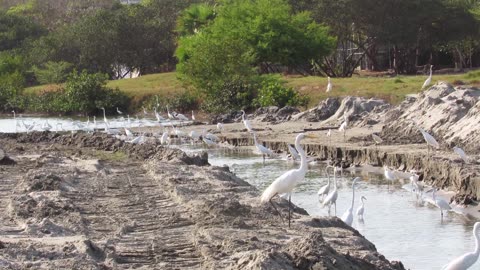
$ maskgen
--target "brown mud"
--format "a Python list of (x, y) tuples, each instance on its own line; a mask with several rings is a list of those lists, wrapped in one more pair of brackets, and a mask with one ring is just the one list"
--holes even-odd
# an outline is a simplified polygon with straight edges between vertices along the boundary
[[(281, 221), (271, 206), (260, 204), (259, 191), (234, 175), (227, 168), (209, 166), (206, 153), (191, 157), (178, 150), (165, 148), (153, 142), (140, 145), (130, 145), (102, 134), (75, 134), (32, 133), (28, 134), (0, 134), (0, 144), (5, 152), (16, 163), (0, 166), (0, 210), (2, 214), (0, 220), (0, 269), (217, 269), (230, 268), (239, 269), (405, 269), (400, 262), (390, 262), (377, 252), (374, 245), (338, 218), (312, 218), (302, 209), (294, 207), (291, 229)], [(288, 201), (276, 199), (280, 211), (285, 218), (288, 210)]]

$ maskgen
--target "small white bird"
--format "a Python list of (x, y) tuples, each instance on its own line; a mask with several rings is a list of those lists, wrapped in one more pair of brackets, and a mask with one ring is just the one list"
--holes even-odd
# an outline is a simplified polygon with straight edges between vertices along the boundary
[(192, 112), (192, 114), (191, 118), (194, 122), (196, 120), (193, 109)]
[(295, 143), (295, 147), (301, 158), (301, 164), (299, 168), (287, 171), (279, 177), (274, 180), (266, 190), (262, 193), (261, 200), (262, 203), (270, 202), (280, 217), (282, 216), (271, 200), (274, 196), (282, 194), (287, 193), (289, 194), (289, 228), (290, 226), (290, 215), (291, 193), (292, 191), (299, 181), (303, 180), (308, 169), (306, 154), (300, 144), (300, 141), (306, 137), (314, 137), (312, 135), (301, 133), (296, 136)]
[(332, 87), (331, 79), (330, 77), (326, 77), (328, 78), (328, 82), (326, 90), (327, 94), (328, 93), (331, 91), (333, 86)]
[(422, 90), (430, 84), (432, 79), (432, 71), (433, 65), (431, 65), (430, 68), (430, 74), (428, 78), (427, 78), (422, 86), (421, 90), (422, 88)]
[(338, 197), (337, 185), (336, 178), (336, 172), (334, 169), (334, 179), (333, 188), (332, 192), (329, 193), (322, 203), (322, 207), (323, 207), (328, 204), (329, 207), (328, 212), (330, 216), (331, 205), (334, 204), (335, 206), (335, 216), (336, 214), (336, 201)]
[(133, 133), (127, 128), (124, 128), (125, 132), (127, 137), (133, 137)]
[(263, 163), (265, 163), (265, 156), (273, 157), (275, 155), (272, 150), (260, 144), (257, 140), (256, 133), (253, 133), (255, 146), (256, 146), (257, 150), (262, 154), (263, 158)]
[(473, 229), (473, 233), (475, 240), (475, 250), (472, 252), (467, 253), (451, 261), (447, 266), (442, 269), (445, 270), (465, 270), (471, 267), (477, 261), (480, 254), (480, 222), (476, 222)]
[(253, 131), (253, 130), (250, 123), (245, 117), (245, 111), (242, 110), (242, 119), (243, 123), (246, 128), (248, 132), (252, 133)]
[(328, 138), (329, 144), (331, 144), (331, 129), (328, 129), (328, 131), (326, 135)]
[(427, 144), (427, 156), (429, 159), (430, 153), (429, 155), (430, 150), (430, 146), (431, 146), (437, 149), (440, 147), (438, 142), (435, 139), (435, 138), (420, 127), (418, 125), (415, 121), (412, 121), (415, 126), (422, 134)]
[(175, 119), (176, 118), (182, 121), (187, 121), (189, 120), (185, 115), (178, 113), (175, 115)]
[(463, 150), (463, 149), (460, 148), (456, 146), (454, 148), (453, 146), (453, 151), (458, 154), (465, 163), (468, 163), (468, 158), (466, 154)]
[(433, 188), (433, 192), (432, 197), (435, 202), (436, 206), (441, 209), (441, 216), (443, 219), (443, 211), (447, 211), (452, 209), (448, 202), (441, 198), (439, 198), (435, 196), (436, 188)]
[(116, 107), (117, 113), (121, 115), (124, 114), (118, 109), (120, 108)]
[(352, 201), (351, 205), (347, 210), (342, 216), (342, 221), (344, 221), (347, 225), (352, 226), (353, 220), (353, 212), (355, 197), (355, 186), (357, 181), (361, 180), (361, 178), (359, 177), (355, 177), (352, 184)]
[(192, 144), (200, 139), (201, 134), (198, 132), (194, 130), (193, 130), (191, 131), (190, 131), (189, 135), (192, 140)]
[(396, 177), (393, 171), (391, 170), (386, 166), (384, 166), (384, 175), (387, 180), (392, 182), (392, 186), (393, 185), (393, 181), (396, 180)]
[(223, 123), (219, 122), (218, 122), (216, 126), (218, 130), (223, 131), (224, 127)]
[(356, 214), (357, 215), (359, 219), (363, 219), (365, 208), (364, 204), (364, 200), (367, 200), (366, 197), (362, 196), (361, 199), (362, 205), (357, 209)]
[(169, 135), (168, 131), (167, 131), (163, 132), (163, 133), (160, 139), (160, 143), (163, 145), (167, 144), (169, 141)]
[(375, 145), (383, 143), (383, 139), (376, 134), (374, 133), (372, 133), (372, 137), (375, 143)]
[(175, 117), (170, 113), (168, 105), (167, 105), (166, 109), (167, 107), (167, 115), (169, 119), (175, 119)]
[(328, 195), (328, 193), (330, 190), (330, 178), (328, 173), (326, 170), (327, 178), (327, 184), (321, 187), (320, 188), (317, 193), (318, 196), (323, 198)]
[(339, 132), (343, 132), (344, 138), (344, 142), (346, 139), (346, 130), (348, 126), (348, 118), (344, 113), (344, 121), (340, 126), (338, 130)]

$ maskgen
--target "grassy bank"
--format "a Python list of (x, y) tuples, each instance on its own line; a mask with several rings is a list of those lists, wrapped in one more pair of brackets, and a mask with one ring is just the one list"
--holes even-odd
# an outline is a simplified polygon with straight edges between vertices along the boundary
[[(328, 95), (325, 91), (327, 83), (327, 79), (323, 77), (312, 77), (288, 76), (284, 78), (287, 85), (296, 89), (301, 93), (310, 96), (310, 106), (316, 105), (319, 101), (329, 97), (339, 97), (352, 95), (356, 96), (375, 97), (384, 99), (394, 104), (401, 102), (407, 94), (417, 93), (421, 91), (421, 87), (427, 76), (407, 76), (385, 77), (370, 77), (356, 76), (349, 78), (332, 78), (333, 89)], [(177, 78), (175, 73), (171, 73), (152, 74), (133, 79), (116, 80), (108, 82), (108, 87), (117, 88), (117, 87), (135, 100), (142, 100), (145, 96), (152, 95), (158, 95), (161, 97), (167, 97), (186, 90)], [(464, 74), (444, 75), (433, 75), (432, 83), (444, 81), (454, 84), (480, 85), (480, 71), (476, 71)], [(46, 85), (27, 88), (26, 91), (31, 93), (43, 90), (54, 89), (58, 87), (54, 85)]]

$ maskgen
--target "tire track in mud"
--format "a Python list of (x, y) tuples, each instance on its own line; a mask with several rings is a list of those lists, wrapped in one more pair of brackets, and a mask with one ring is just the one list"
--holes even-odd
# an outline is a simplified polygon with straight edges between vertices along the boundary
[[(114, 177), (107, 177), (103, 176), (92, 179), (88, 185), (83, 187), (84, 190), (66, 195), (78, 205), (87, 226), (87, 237), (97, 243), (107, 238), (106, 250), (112, 252), (106, 256), (112, 258), (115, 266), (120, 269), (127, 269), (139, 267), (159, 267), (163, 269), (186, 268), (201, 268), (202, 259), (191, 240), (191, 233), (194, 229), (194, 224), (189, 218), (188, 213), (172, 200), (164, 190), (147, 175), (140, 163), (135, 166), (121, 167), (116, 165), (111, 171), (116, 171)], [(92, 191), (87, 201), (84, 195)]]

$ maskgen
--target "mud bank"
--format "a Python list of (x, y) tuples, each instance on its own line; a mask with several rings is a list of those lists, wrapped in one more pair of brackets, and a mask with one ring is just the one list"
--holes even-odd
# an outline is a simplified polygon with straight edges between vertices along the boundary
[[(33, 133), (20, 135), (0, 135), (0, 142), (5, 151), (17, 164), (0, 166), (0, 209), (4, 214), (0, 219), (0, 265), (2, 269), (42, 268), (47, 269), (218, 269), (222, 268), (263, 269), (404, 269), (401, 263), (388, 261), (376, 251), (375, 246), (353, 229), (337, 218), (312, 218), (302, 209), (294, 207), (293, 221), (291, 229), (277, 216), (272, 206), (259, 204), (259, 191), (229, 172), (227, 168), (209, 166), (206, 155), (190, 157), (178, 150), (168, 149), (151, 142), (140, 146), (130, 146), (102, 135), (90, 135), (79, 133), (72, 136), (47, 133)], [(289, 207), (285, 200), (277, 199), (279, 210), (285, 218)]]

